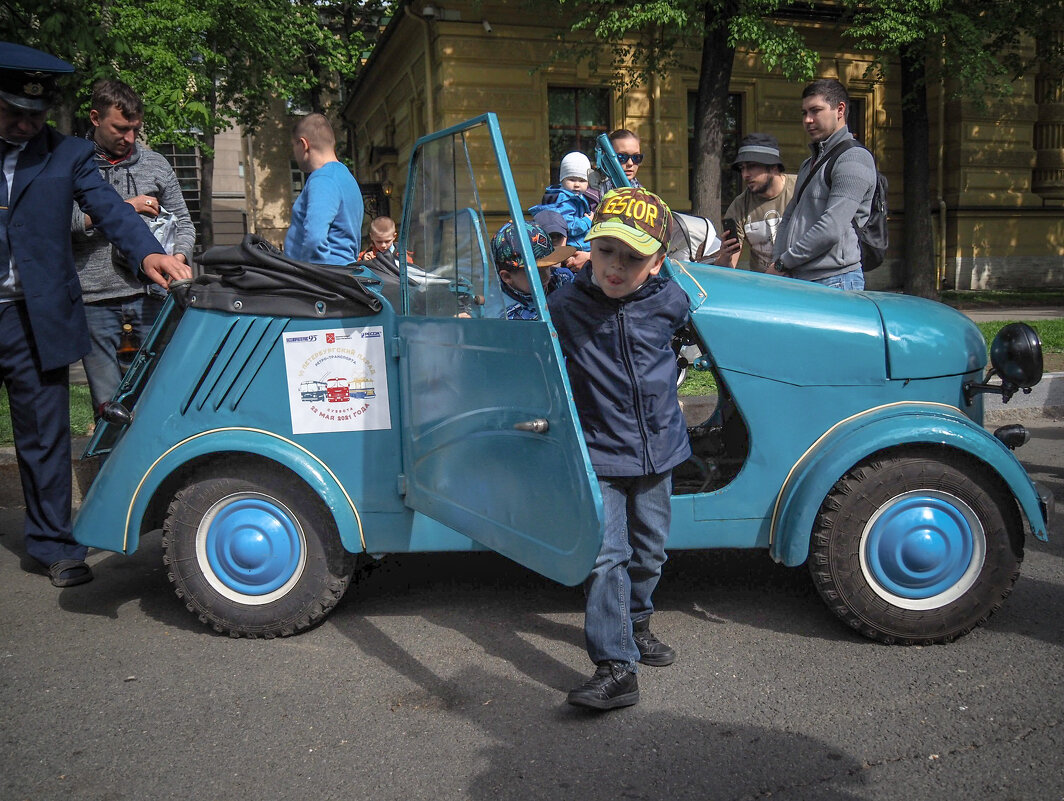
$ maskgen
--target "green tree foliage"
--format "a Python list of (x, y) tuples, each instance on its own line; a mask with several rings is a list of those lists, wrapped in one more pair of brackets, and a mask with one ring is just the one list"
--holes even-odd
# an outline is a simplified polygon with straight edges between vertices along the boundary
[(845, 0), (853, 19), (846, 33), (859, 47), (878, 55), (872, 69), (882, 79), (893, 58), (900, 64), (902, 92), (902, 124), (905, 159), (903, 167), (905, 224), (905, 291), (927, 297), (937, 296), (930, 206), (928, 83), (941, 81), (948, 95), (975, 104), (1013, 93), (1014, 81), (1035, 66), (1035, 59), (1054, 62), (1060, 70), (1064, 57), (1059, 41), (1044, 40), (1036, 52), (1024, 47), (1024, 40), (1040, 40), (1046, 31), (1059, 31), (1064, 23), (1064, 5), (1058, 0), (1011, 0)]
[(785, 76), (797, 80), (813, 79), (819, 55), (807, 47), (799, 32), (775, 15), (785, 4), (782, 0), (651, 0), (631, 3), (626, 0), (557, 0), (578, 15), (572, 30), (591, 32), (602, 45), (579, 52), (595, 66), (606, 52), (622, 91), (649, 80), (651, 75), (665, 75), (678, 68), (683, 50), (701, 51), (695, 121), (695, 196), (692, 200), (695, 212), (719, 223), (721, 206), (720, 179), (729, 86), (736, 47), (746, 45), (757, 52), (768, 69), (779, 69)]
[(85, 116), (90, 86), (99, 77), (117, 77), (131, 85), (145, 100), (144, 130), (150, 143), (167, 142), (200, 148), (202, 158), (201, 187), (201, 243), (208, 247), (213, 239), (211, 203), (215, 135), (237, 124), (253, 132), (276, 98), (317, 97), (311, 108), (324, 111), (324, 96), (354, 77), (387, 5), (381, 0), (369, 0), (365, 3), (322, 0), (49, 0), (0, 0), (0, 38), (40, 48), (73, 63), (78, 73), (64, 83), (65, 95), (57, 110), (61, 128), (69, 131), (71, 118)]

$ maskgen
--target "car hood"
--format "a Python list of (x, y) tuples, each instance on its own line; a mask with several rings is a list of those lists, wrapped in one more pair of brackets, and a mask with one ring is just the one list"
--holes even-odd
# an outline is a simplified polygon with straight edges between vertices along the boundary
[(698, 305), (692, 316), (717, 368), (761, 376), (797, 385), (845, 386), (878, 384), (891, 379), (914, 379), (968, 373), (986, 364), (985, 345), (977, 327), (964, 314), (929, 300), (880, 292), (845, 292), (802, 281), (706, 265), (675, 262), (672, 274)]
[(947, 306), (927, 299), (888, 293), (867, 293), (879, 309), (886, 337), (888, 373), (892, 379), (915, 379), (964, 374), (980, 370), (986, 365), (986, 344), (979, 328), (964, 314)]

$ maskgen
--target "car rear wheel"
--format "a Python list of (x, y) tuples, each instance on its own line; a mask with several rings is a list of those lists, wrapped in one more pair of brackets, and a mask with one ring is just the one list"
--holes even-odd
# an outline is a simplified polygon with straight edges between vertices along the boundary
[(838, 481), (821, 506), (813, 534), (809, 563), (814, 583), (826, 603), (839, 617), (866, 636), (886, 643), (928, 644), (952, 641), (986, 620), (1008, 596), (1017, 577), (1022, 556), (1022, 524), (1012, 496), (981, 465), (951, 454), (902, 454), (886, 457), (874, 457), (859, 464)]
[(293, 635), (322, 621), (346, 592), (354, 567), (354, 556), (344, 549), (321, 499), (296, 477), (275, 468), (236, 469), (230, 466), (196, 478), (177, 492), (169, 507), (164, 527), (164, 560), (170, 581), (188, 609), (216, 630), (237, 637), (273, 637)]

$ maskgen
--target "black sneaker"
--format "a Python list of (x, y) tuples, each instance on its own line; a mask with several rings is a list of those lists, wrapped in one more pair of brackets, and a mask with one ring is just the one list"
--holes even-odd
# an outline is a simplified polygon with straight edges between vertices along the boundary
[(649, 629), (649, 617), (633, 623), (633, 637), (640, 654), (640, 663), (652, 666), (666, 666), (675, 662), (676, 654), (675, 650), (659, 640)]
[(581, 686), (570, 691), (567, 698), (569, 704), (601, 710), (605, 710), (633, 705), (639, 701), (639, 691), (636, 673), (629, 671), (622, 662), (602, 662), (599, 666), (594, 675)]

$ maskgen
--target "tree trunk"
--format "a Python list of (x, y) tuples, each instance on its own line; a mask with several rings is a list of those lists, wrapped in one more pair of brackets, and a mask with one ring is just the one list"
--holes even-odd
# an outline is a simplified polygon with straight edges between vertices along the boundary
[[(203, 251), (214, 245), (213, 214), (213, 173), (215, 161), (215, 144), (216, 132), (209, 127), (202, 136), (203, 146), (200, 150), (200, 232), (199, 243)], [(217, 119), (218, 103), (217, 82), (212, 81), (208, 97), (208, 105), (212, 120)]]
[(728, 0), (723, 11), (715, 13), (711, 2), (704, 6), (704, 31), (694, 125), (695, 155), (695, 172), (693, 210), (696, 215), (707, 217), (719, 231), (721, 208), (721, 155), (723, 151), (728, 95), (735, 48), (727, 45), (729, 19), (737, 10), (737, 1)]
[[(213, 182), (215, 135), (212, 131), (204, 135), (202, 140), (204, 146), (201, 150), (200, 168), (201, 172), (200, 181), (200, 245), (204, 251), (213, 245)], [(206, 156), (207, 152), (211, 153), (210, 157)]]
[(918, 42), (901, 50), (902, 128), (904, 151), (903, 170), (904, 250), (903, 255), (904, 275), (904, 291), (909, 294), (929, 298), (937, 298), (938, 292), (931, 220), (929, 150), (929, 123), (927, 101), (924, 42)]

